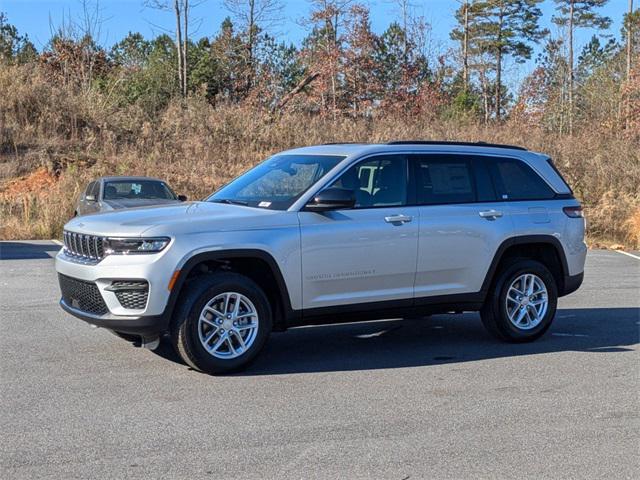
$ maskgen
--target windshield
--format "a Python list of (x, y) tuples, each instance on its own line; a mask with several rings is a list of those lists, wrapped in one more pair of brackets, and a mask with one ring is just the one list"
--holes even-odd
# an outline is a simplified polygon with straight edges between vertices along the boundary
[(109, 181), (105, 183), (104, 192), (104, 200), (139, 199), (157, 199), (174, 200), (178, 198), (167, 185), (160, 181), (148, 180), (133, 180), (131, 181)]
[(341, 156), (311, 155), (276, 155), (242, 175), (209, 197), (207, 201), (223, 203), (232, 203), (276, 210), (286, 210), (309, 188), (345, 157)]

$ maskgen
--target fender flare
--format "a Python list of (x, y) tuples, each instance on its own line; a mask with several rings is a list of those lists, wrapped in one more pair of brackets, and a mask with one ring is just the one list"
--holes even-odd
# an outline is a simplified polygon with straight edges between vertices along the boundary
[[(538, 234), (534, 235), (527, 235), (511, 237), (503, 241), (497, 249), (486, 275), (481, 288), (481, 292), (484, 298), (488, 292), (495, 275), (496, 271), (508, 248), (516, 245), (535, 244), (545, 244), (553, 246), (561, 262), (560, 267), (563, 281), (568, 278), (569, 270), (565, 252), (559, 239), (552, 235), (544, 234)], [(558, 291), (563, 290), (563, 285), (558, 285)]]
[(196, 266), (203, 262), (221, 260), (232, 258), (255, 258), (264, 261), (268, 266), (276, 281), (282, 307), (283, 311), (281, 315), (285, 318), (274, 318), (274, 327), (285, 327), (292, 319), (297, 317), (298, 313), (292, 309), (288, 288), (278, 264), (271, 254), (263, 250), (255, 249), (230, 249), (226, 250), (213, 250), (196, 253), (189, 257), (179, 270), (180, 272), (171, 291), (163, 316), (164, 316), (168, 326), (183, 288), (190, 274)]

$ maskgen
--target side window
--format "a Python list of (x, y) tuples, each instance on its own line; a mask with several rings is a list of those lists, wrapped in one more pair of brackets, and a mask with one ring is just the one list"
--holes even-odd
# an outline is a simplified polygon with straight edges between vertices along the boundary
[(84, 193), (84, 197), (88, 196), (86, 195), (91, 195), (95, 185), (97, 182), (94, 181), (89, 183)]
[(476, 183), (477, 201), (480, 202), (492, 202), (498, 200), (492, 179), (489, 170), (486, 157), (479, 156), (477, 157), (471, 157), (472, 159)]
[(407, 201), (407, 166), (405, 156), (395, 155), (377, 156), (359, 163), (348, 170), (330, 186), (333, 187), (349, 189), (355, 191), (356, 201), (355, 208), (369, 208), (406, 205)]
[(93, 194), (96, 199), (97, 200), (99, 196), (100, 184), (100, 183), (101, 182), (98, 181), (94, 182), (93, 186), (90, 191), (90, 193), (92, 196)]
[(555, 193), (547, 183), (527, 165), (522, 161), (507, 159), (495, 159), (490, 166), (491, 174), (494, 179), (499, 198), (505, 200), (537, 200), (550, 199), (554, 197)]
[(429, 205), (457, 203), (470, 203), (476, 201), (476, 189), (472, 169), (471, 159), (458, 155), (433, 155), (414, 156), (414, 170), (418, 204)]

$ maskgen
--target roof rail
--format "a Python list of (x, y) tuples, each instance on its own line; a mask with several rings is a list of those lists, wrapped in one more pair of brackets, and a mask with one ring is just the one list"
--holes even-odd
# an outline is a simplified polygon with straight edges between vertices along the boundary
[(504, 144), (500, 144), (481, 142), (447, 141), (415, 140), (403, 140), (401, 141), (395, 141), (387, 142), (387, 145), (441, 145), (474, 146), (497, 148), (513, 149), (527, 151), (524, 147)]
[(360, 142), (349, 141), (345, 142), (333, 142), (323, 143), (322, 145), (328, 146), (329, 145), (361, 145), (366, 143), (364, 142)]

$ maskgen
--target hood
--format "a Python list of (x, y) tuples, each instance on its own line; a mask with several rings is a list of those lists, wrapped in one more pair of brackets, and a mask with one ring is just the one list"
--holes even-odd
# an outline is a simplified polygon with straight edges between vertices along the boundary
[(185, 232), (248, 230), (297, 223), (295, 212), (287, 212), (225, 204), (206, 202), (180, 202), (166, 205), (117, 210), (74, 218), (65, 225), (65, 229), (80, 233), (104, 236), (170, 236)]
[(168, 204), (183, 203), (178, 200), (162, 199), (114, 199), (110, 200), (103, 200), (103, 203), (114, 209), (132, 208), (139, 207), (158, 205), (164, 205)]

